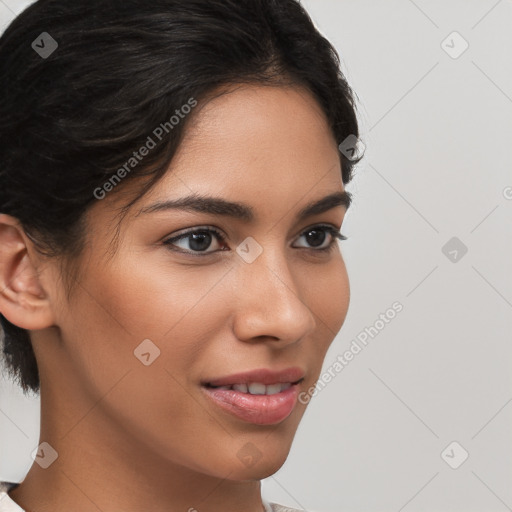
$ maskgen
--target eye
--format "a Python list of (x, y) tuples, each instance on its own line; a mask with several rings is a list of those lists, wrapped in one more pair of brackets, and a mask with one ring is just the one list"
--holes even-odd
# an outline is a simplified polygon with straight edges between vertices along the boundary
[(184, 242), (188, 247), (177, 249), (169, 248), (174, 250), (195, 255), (203, 255), (193, 253), (200, 253), (211, 254), (218, 251), (205, 252), (214, 240), (224, 242), (225, 240), (222, 234), (218, 231), (212, 228), (198, 228), (188, 231), (174, 237), (165, 240), (163, 245), (178, 246), (177, 242)]
[[(346, 240), (347, 238), (339, 232), (338, 228), (328, 225), (318, 225), (307, 229), (300, 237), (300, 238), (304, 237), (307, 241), (307, 243), (313, 246), (313, 248), (316, 252), (323, 251), (329, 251), (334, 249), (337, 240)], [(328, 243), (325, 244), (326, 239)]]
[[(217, 230), (210, 227), (200, 227), (182, 233), (167, 239), (162, 242), (164, 245), (168, 246), (170, 250), (196, 256), (204, 256), (221, 251), (229, 250), (225, 243), (225, 237)], [(337, 239), (342, 240), (348, 239), (338, 231), (334, 226), (328, 225), (318, 225), (309, 228), (300, 235), (299, 239), (304, 237), (310, 246), (303, 246), (298, 248), (309, 249), (315, 252), (326, 252), (334, 249)], [(217, 250), (207, 251), (215, 241), (222, 244), (222, 248)], [(185, 247), (178, 245), (178, 242), (182, 243)]]

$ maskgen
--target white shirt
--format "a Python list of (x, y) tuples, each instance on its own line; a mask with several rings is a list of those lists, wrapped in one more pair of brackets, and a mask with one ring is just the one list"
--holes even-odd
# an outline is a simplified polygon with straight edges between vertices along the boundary
[[(8, 494), (9, 490), (15, 487), (18, 484), (13, 482), (0, 481), (0, 512), (25, 512)], [(263, 500), (263, 504), (265, 508), (265, 512), (302, 512), (299, 510)]]

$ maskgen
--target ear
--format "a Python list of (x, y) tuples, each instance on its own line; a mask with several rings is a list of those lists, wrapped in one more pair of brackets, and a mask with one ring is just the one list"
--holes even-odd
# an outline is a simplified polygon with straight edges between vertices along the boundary
[(49, 327), (54, 324), (54, 317), (47, 294), (41, 284), (36, 265), (38, 263), (32, 243), (25, 233), (17, 218), (4, 214), (0, 214), (0, 313), (11, 323), (21, 328), (29, 330), (37, 330)]

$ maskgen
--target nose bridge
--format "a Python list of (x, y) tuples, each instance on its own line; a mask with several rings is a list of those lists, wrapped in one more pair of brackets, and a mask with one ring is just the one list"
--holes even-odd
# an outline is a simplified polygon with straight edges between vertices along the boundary
[[(298, 286), (290, 269), (288, 261), (276, 242), (260, 249), (259, 254), (251, 260), (240, 261), (237, 270), (239, 282), (241, 286), (237, 299), (237, 316), (236, 323), (239, 339), (245, 339), (264, 336), (276, 338), (282, 341), (294, 342), (302, 338), (314, 329), (316, 322), (313, 314), (308, 305), (303, 302), (302, 291)], [(247, 255), (256, 248), (251, 246), (245, 247)]]

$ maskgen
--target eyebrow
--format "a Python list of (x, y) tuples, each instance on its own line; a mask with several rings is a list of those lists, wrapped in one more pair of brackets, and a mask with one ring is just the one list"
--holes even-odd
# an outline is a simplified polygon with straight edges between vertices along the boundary
[[(253, 208), (243, 203), (229, 201), (222, 198), (200, 195), (196, 194), (176, 199), (163, 201), (155, 203), (140, 210), (139, 213), (149, 213), (176, 209), (231, 217), (237, 219), (249, 222), (253, 221), (255, 217)], [(352, 195), (347, 191), (338, 191), (308, 204), (298, 212), (297, 219), (302, 220), (308, 217), (326, 212), (336, 207), (343, 206), (347, 211), (350, 206), (352, 201)]]

